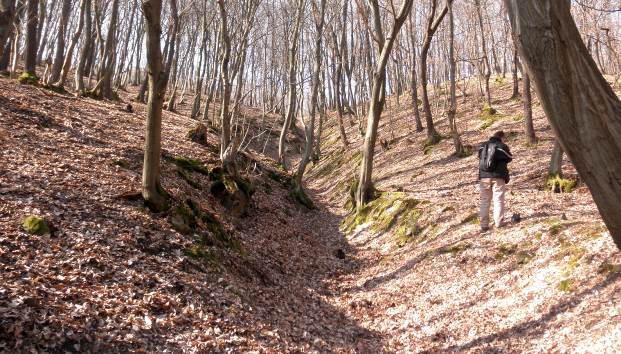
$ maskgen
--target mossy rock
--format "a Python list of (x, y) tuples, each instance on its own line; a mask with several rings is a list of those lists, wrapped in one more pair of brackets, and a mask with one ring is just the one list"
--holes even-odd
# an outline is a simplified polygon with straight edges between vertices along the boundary
[(25, 232), (34, 235), (39, 235), (50, 234), (51, 232), (50, 226), (46, 219), (41, 217), (35, 216), (29, 216), (22, 220), (22, 226)]
[(207, 143), (207, 126), (199, 121), (195, 127), (188, 131), (187, 136), (191, 141), (204, 145), (208, 144)]
[(574, 189), (577, 183), (576, 181), (571, 179), (563, 178), (559, 175), (555, 175), (553, 176), (549, 176), (546, 181), (546, 189), (553, 192), (558, 193), (571, 193)]
[(20, 84), (37, 86), (39, 82), (39, 78), (35, 75), (25, 72), (18, 77), (18, 81)]

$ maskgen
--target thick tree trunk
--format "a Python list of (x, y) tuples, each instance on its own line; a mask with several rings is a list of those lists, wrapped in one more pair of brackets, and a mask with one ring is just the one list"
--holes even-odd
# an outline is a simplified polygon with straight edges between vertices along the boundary
[(621, 143), (621, 103), (599, 70), (581, 39), (580, 34), (571, 15), (571, 1), (533, 0), (505, 0), (522, 60), (535, 85), (536, 91), (557, 138), (591, 192), (594, 200), (617, 246), (621, 249), (621, 219), (618, 214), (621, 209)]
[(523, 98), (524, 120), (524, 127), (527, 138), (529, 144), (536, 144), (537, 140), (533, 124), (532, 111), (532, 100), (530, 78), (526, 71), (524, 71), (523, 80), (524, 87), (523, 88)]
[(38, 14), (38, 0), (28, 0), (27, 17), (26, 32), (27, 30), (26, 39), (26, 48), (24, 70), (27, 73), (36, 77), (36, 67), (37, 45), (37, 36)]

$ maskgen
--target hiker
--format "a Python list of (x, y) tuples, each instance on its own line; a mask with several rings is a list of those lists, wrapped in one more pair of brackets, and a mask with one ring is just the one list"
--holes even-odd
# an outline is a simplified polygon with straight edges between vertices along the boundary
[(507, 164), (513, 160), (508, 146), (501, 141), (505, 135), (503, 131), (498, 131), (486, 142), (482, 143), (478, 151), (479, 161), (479, 168), (480, 206), (480, 223), (481, 231), (485, 232), (489, 230), (489, 211), (492, 198), (494, 202), (494, 223), (497, 228), (504, 226), (503, 218), (505, 211), (505, 199), (506, 185), (510, 179)]

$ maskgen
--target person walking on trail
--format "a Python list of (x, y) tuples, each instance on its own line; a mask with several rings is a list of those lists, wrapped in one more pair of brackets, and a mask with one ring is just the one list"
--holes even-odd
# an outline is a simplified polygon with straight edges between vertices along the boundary
[(505, 200), (506, 185), (510, 179), (507, 164), (512, 161), (512, 156), (509, 147), (501, 141), (505, 135), (503, 131), (498, 131), (487, 141), (481, 144), (478, 152), (479, 160), (479, 173), (480, 203), (480, 223), (481, 231), (485, 232), (489, 230), (489, 211), (492, 198), (494, 203), (494, 208), (493, 213), (494, 219), (494, 223), (497, 228), (504, 226)]

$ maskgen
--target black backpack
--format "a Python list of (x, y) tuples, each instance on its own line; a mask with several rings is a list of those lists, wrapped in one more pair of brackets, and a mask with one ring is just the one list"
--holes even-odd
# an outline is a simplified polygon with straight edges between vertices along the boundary
[(483, 145), (479, 163), (479, 170), (487, 172), (492, 172), (496, 169), (498, 144), (492, 142), (488, 142)]

